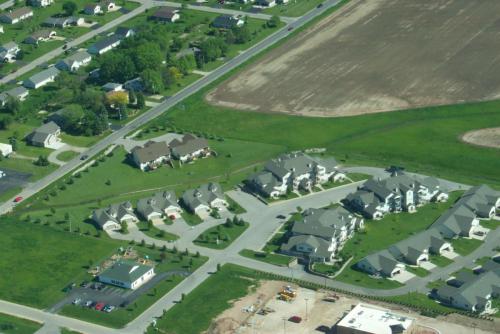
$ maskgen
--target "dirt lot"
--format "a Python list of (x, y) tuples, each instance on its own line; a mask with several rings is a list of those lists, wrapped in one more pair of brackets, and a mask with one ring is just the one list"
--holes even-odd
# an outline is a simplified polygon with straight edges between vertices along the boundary
[[(281, 333), (285, 330), (288, 334), (299, 334), (321, 333), (320, 326), (324, 326), (329, 329), (342, 318), (344, 314), (361, 301), (343, 296), (335, 303), (327, 302), (322, 299), (330, 293), (298, 288), (298, 297), (292, 302), (284, 302), (276, 298), (278, 290), (288, 283), (263, 281), (260, 287), (253, 293), (235, 302), (234, 306), (226, 311), (217, 318), (208, 333), (213, 334), (227, 334), (231, 333), (246, 334), (272, 334)], [(443, 334), (472, 334), (473, 329), (466, 326), (471, 324), (471, 318), (454, 315), (437, 319), (423, 317), (404, 308), (395, 305), (379, 304), (379, 306), (392, 309), (396, 312), (415, 319), (417, 323), (416, 330), (410, 334), (436, 334), (435, 328)], [(475, 334), (495, 334), (494, 328), (499, 324), (473, 319), (477, 327)], [(254, 313), (265, 306), (275, 311), (264, 316)], [(303, 320), (299, 325), (286, 320), (295, 315), (300, 316)], [(252, 313), (248, 311), (252, 305), (256, 305)], [(307, 298), (307, 312), (308, 316), (306, 321), (306, 302)], [(322, 333), (335, 333), (330, 330)], [(368, 304), (367, 300), (362, 303)], [(478, 328), (486, 328), (482, 330)]]
[(496, 99), (500, 97), (500, 58), (497, 53), (500, 48), (500, 1), (488, 0), (413, 0), (409, 1), (393, 0), (353, 0), (340, 10), (283, 45), (277, 48), (236, 76), (228, 80), (207, 96), (207, 100), (214, 104), (242, 109), (269, 112), (278, 112), (316, 116), (346, 116), (433, 105), (458, 103), (468, 101)]
[(490, 128), (488, 129), (484, 129), (472, 131), (466, 133), (462, 136), (462, 140), (465, 142), (476, 145), (495, 148), (500, 148), (500, 128)]

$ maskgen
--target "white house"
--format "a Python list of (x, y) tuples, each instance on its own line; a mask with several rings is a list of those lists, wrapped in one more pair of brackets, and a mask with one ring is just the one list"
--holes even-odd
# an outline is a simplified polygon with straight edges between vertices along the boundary
[(188, 210), (203, 218), (208, 216), (213, 209), (221, 211), (226, 211), (229, 205), (225, 198), (223, 191), (218, 183), (208, 183), (210, 184), (205, 184), (195, 189), (185, 191), (182, 197), (182, 201)]
[(137, 146), (131, 150), (131, 157), (134, 162), (142, 171), (153, 170), (169, 161), (170, 159), (170, 149), (166, 143), (167, 142), (162, 142), (148, 141), (143, 147)]
[(22, 21), (27, 19), (33, 17), (33, 11), (31, 8), (27, 7), (22, 7), (11, 11), (0, 14), (0, 22), (6, 23), (9, 24), (15, 24)]
[(13, 152), (12, 147), (12, 145), (8, 144), (0, 143), (0, 154), (5, 157), (9, 155)]
[(101, 273), (98, 277), (100, 282), (117, 286), (129, 289), (136, 289), (149, 281), (155, 276), (154, 267), (147, 265), (140, 264), (136, 262), (131, 261), (119, 260), (110, 267)]
[(49, 6), (54, 3), (54, 0), (29, 0), (29, 4), (32, 6), (37, 7), (45, 7)]
[(103, 230), (117, 230), (121, 229), (121, 223), (134, 223), (138, 221), (138, 219), (135, 215), (132, 206), (130, 202), (122, 202), (124, 203), (114, 204), (104, 209), (99, 209), (94, 211), (92, 215), (93, 221)]
[(25, 80), (24, 79), (23, 85), (24, 87), (33, 89), (37, 89), (46, 85), (49, 83), (54, 82), (55, 79), (59, 73), (59, 70), (55, 67), (50, 67), (36, 74), (35, 74), (29, 78)]
[(101, 6), (98, 4), (89, 4), (84, 7), (84, 13), (88, 15), (97, 15), (103, 12)]
[(171, 150), (172, 155), (175, 159), (179, 160), (184, 163), (192, 161), (201, 158), (209, 156), (211, 152), (207, 140), (203, 138), (200, 138), (190, 134), (185, 134), (181, 140), (175, 139), (169, 143)]
[(35, 130), (27, 137), (27, 141), (33, 146), (48, 147), (52, 147), (56, 144), (60, 142), (60, 127), (56, 123), (52, 122), (48, 122)]
[(70, 71), (73, 72), (77, 71), (80, 67), (83, 67), (89, 64), (92, 58), (92, 56), (86, 51), (80, 51), (66, 58), (59, 61), (55, 66), (60, 70)]

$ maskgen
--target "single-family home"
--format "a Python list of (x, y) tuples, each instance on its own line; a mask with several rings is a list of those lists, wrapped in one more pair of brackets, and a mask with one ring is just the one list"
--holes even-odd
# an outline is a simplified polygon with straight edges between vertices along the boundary
[(147, 220), (152, 220), (156, 218), (162, 218), (165, 216), (173, 220), (178, 218), (181, 216), (182, 210), (178, 202), (175, 192), (171, 191), (162, 191), (154, 194), (153, 196), (139, 200), (137, 204), (137, 210), (142, 217)]
[(172, 156), (183, 163), (189, 162), (197, 159), (206, 157), (210, 155), (211, 151), (207, 140), (203, 138), (198, 137), (191, 134), (186, 134), (180, 139), (175, 139), (169, 143), (171, 150)]
[(491, 219), (496, 215), (496, 211), (500, 209), (500, 192), (493, 189), (486, 185), (480, 185), (471, 188), (464, 193), (461, 197), (457, 203), (457, 205), (462, 205), (466, 207), (476, 214), (478, 218), (487, 219)]
[(221, 187), (218, 183), (207, 183), (195, 189), (191, 189), (184, 192), (182, 196), (182, 202), (189, 211), (198, 215), (201, 217), (207, 217), (212, 210), (215, 209), (224, 212), (229, 205), (225, 198), (224, 194)]
[(134, 223), (138, 221), (130, 202), (122, 202), (124, 203), (115, 204), (103, 209), (98, 209), (93, 212), (92, 218), (99, 228), (103, 230), (117, 230), (121, 229), (121, 223)]
[(88, 65), (93, 57), (86, 51), (79, 51), (57, 62), (55, 66), (60, 70), (70, 71), (73, 72), (77, 71), (80, 67)]
[(34, 7), (45, 7), (49, 6), (54, 3), (54, 0), (30, 0), (28, 1), (29, 5), (30, 5)]
[(168, 7), (159, 7), (149, 18), (149, 19), (154, 21), (161, 22), (169, 22), (173, 23), (180, 19), (179, 9)]
[(298, 235), (290, 237), (286, 243), (281, 245), (280, 251), (285, 254), (296, 256), (306, 257), (311, 262), (330, 262), (333, 260), (335, 252), (335, 246), (330, 242), (322, 238), (311, 235)]
[(37, 89), (55, 81), (55, 79), (59, 73), (59, 70), (55, 67), (50, 67), (46, 69), (33, 75), (29, 78), (23, 81), (23, 86), (27, 88), (36, 89)]
[(262, 7), (270, 8), (276, 6), (276, 1), (274, 0), (255, 0), (255, 6)]
[(116, 5), (115, 1), (109, 0), (103, 0), (99, 2), (99, 6), (100, 5), (102, 11), (105, 12), (112, 11), (116, 9)]
[(11, 24), (15, 24), (19, 22), (27, 19), (33, 17), (33, 11), (31, 8), (27, 7), (22, 7), (6, 12), (3, 12), (0, 16), (0, 21), (4, 23)]
[(13, 42), (8, 42), (0, 46), (0, 61), (3, 62), (13, 62), (18, 54), (20, 50), (20, 49), (17, 43)]
[(229, 15), (226, 14), (216, 17), (212, 23), (213, 28), (224, 29), (229, 29), (227, 30), (237, 27), (241, 27), (244, 25), (245, 21), (238, 15)]
[(94, 3), (93, 4), (89, 4), (85, 5), (84, 10), (83, 10), (86, 15), (97, 15), (103, 13), (103, 11), (100, 4)]
[(100, 40), (89, 47), (87, 51), (91, 54), (96, 55), (100, 55), (105, 53), (109, 51), (118, 46), (121, 42), (122, 36), (114, 34), (110, 36)]
[(12, 88), (2, 93), (0, 93), (0, 106), (3, 107), (7, 102), (9, 98), (13, 98), (18, 100), (20, 101), (24, 101), (29, 94), (29, 91), (25, 88), (21, 86), (17, 86), (17, 87)]
[(27, 142), (34, 146), (49, 147), (61, 141), (59, 137), (61, 132), (60, 127), (56, 123), (52, 122), (48, 122), (33, 131), (27, 138)]
[(123, 88), (128, 91), (140, 92), (144, 90), (144, 85), (142, 79), (139, 77), (126, 81), (123, 85)]
[(138, 288), (149, 281), (155, 276), (154, 267), (127, 260), (119, 260), (97, 276), (100, 282), (134, 290)]
[(454, 307), (472, 312), (483, 313), (488, 313), (491, 309), (492, 299), (500, 297), (500, 275), (494, 271), (488, 271), (478, 275), (464, 275), (461, 279), (453, 281), (453, 285), (448, 284), (441, 287), (436, 290), (435, 294), (438, 300), (443, 303)]
[(131, 37), (135, 35), (135, 30), (131, 28), (123, 27), (119, 27), (115, 30), (115, 34), (121, 36), (123, 37), (121, 38), (126, 38)]
[(372, 275), (386, 277), (393, 277), (399, 274), (405, 270), (405, 264), (398, 262), (387, 250), (383, 250), (369, 255), (365, 257), (356, 264), (356, 266), (359, 270), (363, 271)]
[(469, 208), (458, 203), (455, 206), (448, 210), (443, 214), (433, 223), (431, 227), (436, 230), (445, 238), (449, 239), (461, 237), (470, 237), (479, 228), (479, 220), (473, 212)]
[(324, 184), (330, 181), (337, 182), (341, 181), (345, 179), (345, 174), (339, 170), (337, 162), (334, 158), (324, 159), (315, 159), (303, 153), (292, 153), (290, 154), (284, 154), (275, 159), (271, 160), (265, 164), (264, 170), (251, 176), (246, 180), (246, 184), (254, 191), (266, 197), (276, 198), (285, 194), (290, 191), (303, 190), (310, 191), (314, 185)]
[(134, 163), (143, 171), (153, 170), (162, 165), (166, 163), (170, 160), (170, 149), (166, 142), (162, 142), (148, 141), (143, 147), (137, 146), (131, 150), (131, 157)]
[(23, 40), (24, 43), (29, 44), (38, 45), (39, 42), (43, 42), (47, 41), (51, 39), (57, 35), (56, 31), (52, 30), (43, 29), (37, 31)]
[(85, 21), (84, 18), (80, 17), (70, 16), (72, 17), (50, 17), (45, 20), (42, 24), (43, 26), (60, 28), (62, 29), (71, 26), (79, 26), (83, 25)]
[(0, 143), (0, 154), (1, 156), (6, 157), (10, 155), (13, 152), (12, 145), (3, 143)]

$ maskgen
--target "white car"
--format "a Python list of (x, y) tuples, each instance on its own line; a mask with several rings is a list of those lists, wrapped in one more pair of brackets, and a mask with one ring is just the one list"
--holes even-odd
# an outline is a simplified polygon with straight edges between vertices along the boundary
[(6, 173), (5, 172), (0, 170), (0, 178), (7, 176), (6, 175)]

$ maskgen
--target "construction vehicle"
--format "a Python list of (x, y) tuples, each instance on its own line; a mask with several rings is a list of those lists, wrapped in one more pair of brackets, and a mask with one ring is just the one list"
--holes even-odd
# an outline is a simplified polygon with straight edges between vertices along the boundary
[(290, 296), (282, 293), (280, 293), (278, 297), (281, 300), (288, 302), (293, 300), (293, 297)]
[(257, 313), (257, 314), (265, 316), (266, 315), (270, 313), (275, 312), (275, 310), (268, 307), (263, 307), (265, 308), (261, 308)]
[(296, 291), (295, 291), (289, 287), (285, 287), (284, 289), (280, 291), (280, 294), (288, 296), (293, 299), (294, 297), (295, 299), (297, 295)]

